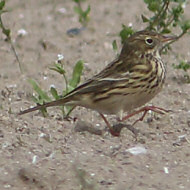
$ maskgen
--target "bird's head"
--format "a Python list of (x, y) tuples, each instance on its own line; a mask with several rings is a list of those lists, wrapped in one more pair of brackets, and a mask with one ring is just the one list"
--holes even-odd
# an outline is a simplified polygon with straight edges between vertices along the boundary
[(145, 31), (139, 31), (132, 35), (127, 39), (126, 40), (122, 49), (121, 54), (136, 54), (151, 53), (158, 51), (163, 44), (171, 41), (177, 39), (177, 37), (175, 36), (165, 36), (161, 34), (151, 31), (147, 31), (143, 30)]

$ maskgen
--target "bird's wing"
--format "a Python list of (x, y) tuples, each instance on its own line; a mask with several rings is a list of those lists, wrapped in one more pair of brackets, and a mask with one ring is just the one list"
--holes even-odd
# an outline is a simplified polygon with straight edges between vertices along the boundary
[(66, 97), (74, 96), (79, 94), (94, 93), (103, 93), (103, 92), (108, 90), (108, 89), (125, 85), (130, 78), (130, 65), (126, 64), (127, 63), (123, 64), (123, 61), (118, 58), (109, 64), (108, 64), (106, 68), (104, 69), (99, 73), (84, 83), (80, 85), (68, 94), (67, 93)]

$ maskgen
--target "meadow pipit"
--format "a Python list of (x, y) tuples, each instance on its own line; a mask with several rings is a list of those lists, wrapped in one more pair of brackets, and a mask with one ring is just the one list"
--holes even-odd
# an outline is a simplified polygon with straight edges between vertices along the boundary
[(126, 40), (119, 56), (114, 61), (109, 64), (99, 73), (76, 88), (61, 99), (43, 104), (20, 112), (20, 114), (23, 114), (51, 106), (70, 105), (77, 106), (81, 106), (98, 111), (108, 126), (112, 135), (118, 136), (119, 134), (113, 131), (109, 123), (103, 114), (114, 114), (119, 115), (120, 120), (123, 121), (136, 114), (142, 112), (144, 112), (141, 118), (136, 121), (136, 122), (143, 119), (148, 110), (151, 110), (158, 113), (163, 113), (164, 109), (152, 106), (146, 106), (135, 112), (123, 117), (123, 112), (130, 112), (136, 108), (140, 107), (151, 100), (155, 95), (159, 93), (162, 88), (165, 78), (166, 72), (165, 65), (162, 61), (160, 56), (159, 51), (163, 43), (177, 39), (173, 36), (164, 36), (155, 32), (149, 31), (139, 31), (132, 35)]

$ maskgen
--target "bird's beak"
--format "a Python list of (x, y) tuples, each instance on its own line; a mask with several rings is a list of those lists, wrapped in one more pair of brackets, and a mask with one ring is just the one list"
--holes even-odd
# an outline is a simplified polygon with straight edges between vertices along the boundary
[(179, 38), (176, 36), (162, 36), (161, 42), (162, 41), (163, 42), (167, 42), (177, 40)]

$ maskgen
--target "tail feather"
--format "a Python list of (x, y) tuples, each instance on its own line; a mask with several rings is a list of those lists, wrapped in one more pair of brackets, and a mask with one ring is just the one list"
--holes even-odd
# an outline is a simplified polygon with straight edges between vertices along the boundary
[(63, 105), (69, 101), (68, 99), (64, 98), (62, 99), (61, 99), (45, 103), (41, 105), (38, 105), (34, 107), (21, 111), (18, 115), (21, 115), (31, 112), (45, 108), (55, 106)]

